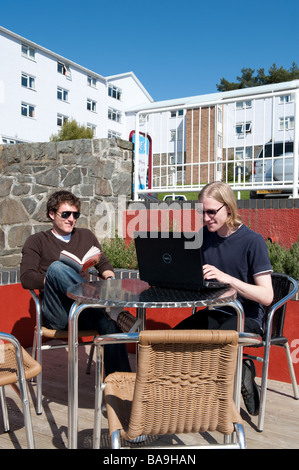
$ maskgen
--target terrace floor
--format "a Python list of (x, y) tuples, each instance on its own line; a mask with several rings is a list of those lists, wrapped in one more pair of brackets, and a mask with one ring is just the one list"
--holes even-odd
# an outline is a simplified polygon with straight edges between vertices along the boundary
[[(29, 391), (31, 398), (31, 412), (36, 449), (67, 449), (68, 445), (67, 435), (68, 423), (67, 392), (67, 349), (57, 349), (43, 352), (43, 415), (36, 416), (34, 405), (35, 401), (35, 384), (29, 384)], [(256, 431), (257, 417), (249, 416), (241, 402), (241, 414), (244, 421), (247, 449), (299, 449), (299, 400), (295, 400), (293, 397), (291, 384), (269, 380), (264, 431), (261, 433)], [(89, 346), (79, 347), (79, 422), (78, 449), (92, 449), (94, 397), (94, 366), (89, 376), (85, 373), (89, 350)], [(26, 448), (27, 444), (20, 401), (12, 387), (6, 387), (6, 393), (9, 411), (11, 432), (4, 434), (2, 418), (0, 418), (0, 449), (15, 449)], [(198, 434), (169, 436), (151, 441), (152, 445), (169, 445), (179, 443), (190, 444), (207, 443), (219, 438), (216, 434), (205, 433), (204, 435)], [(101, 447), (107, 449), (111, 448), (107, 428), (107, 421), (104, 416)], [(130, 359), (134, 365), (135, 355), (130, 355)]]

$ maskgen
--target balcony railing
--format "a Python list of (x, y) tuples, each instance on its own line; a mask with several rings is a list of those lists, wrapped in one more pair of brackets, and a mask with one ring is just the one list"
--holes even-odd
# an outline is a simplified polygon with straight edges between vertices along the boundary
[[(250, 191), (251, 195), (262, 196), (272, 191), (273, 195), (285, 195), (298, 198), (298, 175), (299, 122), (297, 116), (299, 87), (297, 82), (291, 82), (290, 88), (265, 93), (255, 92), (254, 88), (245, 91), (239, 90), (238, 97), (230, 98), (224, 93), (219, 93), (219, 99), (212, 101), (200, 101), (175, 107), (153, 108), (141, 111), (136, 115), (134, 192), (136, 201), (140, 193), (177, 192), (188, 192), (198, 190), (207, 183), (221, 180), (229, 183), (235, 191)], [(276, 149), (280, 146), (282, 153), (277, 154)], [(147, 147), (147, 139), (151, 139), (151, 145)]]

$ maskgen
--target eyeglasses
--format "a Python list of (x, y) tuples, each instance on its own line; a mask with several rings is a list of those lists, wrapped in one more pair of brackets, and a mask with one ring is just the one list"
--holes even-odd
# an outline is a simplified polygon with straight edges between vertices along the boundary
[(60, 213), (61, 212), (56, 211), (56, 212), (60, 217), (64, 219), (68, 219), (71, 215), (72, 214), (74, 218), (74, 219), (78, 219), (80, 216), (80, 212), (78, 211), (64, 211)]
[(197, 212), (202, 213), (204, 217), (205, 213), (206, 214), (211, 217), (214, 217), (220, 210), (221, 209), (226, 205), (224, 203), (221, 207), (216, 210), (206, 210), (208, 211), (201, 210), (203, 211), (198, 210)]

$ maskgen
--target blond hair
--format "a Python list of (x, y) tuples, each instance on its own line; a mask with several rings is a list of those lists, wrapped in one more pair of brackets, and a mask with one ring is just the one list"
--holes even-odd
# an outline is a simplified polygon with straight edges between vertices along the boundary
[(214, 199), (218, 201), (219, 203), (224, 204), (228, 207), (228, 216), (226, 222), (227, 226), (231, 229), (236, 229), (243, 223), (238, 213), (237, 202), (236, 198), (233, 191), (229, 185), (225, 183), (221, 182), (214, 182), (210, 183), (203, 187), (198, 196), (199, 203), (204, 197), (209, 197)]

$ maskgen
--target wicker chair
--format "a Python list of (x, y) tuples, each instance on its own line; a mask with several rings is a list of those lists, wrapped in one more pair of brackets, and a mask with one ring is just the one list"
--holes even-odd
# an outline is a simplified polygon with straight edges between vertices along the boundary
[[(42, 365), (42, 351), (50, 349), (65, 348), (68, 344), (68, 330), (57, 330), (49, 329), (43, 326), (42, 325), (42, 316), (40, 299), (34, 290), (30, 290), (31, 295), (34, 299), (36, 312), (36, 322), (34, 334), (34, 338), (32, 352), (32, 357), (37, 360), (40, 365)], [(36, 413), (41, 415), (42, 411), (42, 372), (37, 377), (37, 400)], [(82, 331), (78, 330), (78, 338), (90, 337), (94, 338), (99, 333), (95, 330), (86, 330)], [(79, 344), (86, 345), (91, 344), (91, 346), (87, 368), (87, 373), (90, 373), (90, 369), (93, 357), (94, 349), (93, 339), (92, 341), (81, 343)], [(51, 344), (51, 341), (47, 341), (44, 345), (42, 341), (43, 337), (49, 340), (59, 340), (59, 343)]]
[[(0, 340), (2, 340), (0, 346), (0, 398), (2, 410), (4, 426), (4, 429), (7, 433), (10, 429), (5, 394), (5, 385), (12, 385), (15, 390), (21, 398), (22, 402), (25, 426), (28, 445), (31, 449), (35, 447), (31, 420), (30, 409), (26, 380), (36, 376), (41, 372), (41, 365), (31, 357), (20, 345), (17, 339), (12, 335), (4, 333), (0, 333)], [(15, 385), (19, 383), (19, 387)]]
[(295, 296), (298, 289), (298, 284), (294, 279), (284, 274), (272, 273), (272, 281), (274, 293), (274, 298), (271, 305), (267, 307), (266, 311), (267, 315), (267, 319), (265, 332), (262, 343), (257, 344), (253, 347), (263, 347), (264, 349), (262, 357), (249, 354), (244, 354), (244, 358), (250, 358), (263, 363), (261, 383), (261, 391), (258, 423), (257, 427), (259, 431), (263, 431), (265, 411), (267, 385), (270, 353), (271, 346), (279, 346), (285, 349), (295, 399), (299, 399), (298, 388), (287, 338), (284, 335), (284, 326), (287, 302)]
[[(110, 435), (113, 448), (120, 448), (120, 438), (130, 441), (142, 436), (213, 431), (218, 431), (225, 436), (224, 443), (216, 446), (245, 448), (245, 437), (241, 418), (233, 400), (234, 378), (239, 337), (237, 331), (185, 330), (165, 330), (161, 331), (143, 331), (134, 336), (139, 340), (137, 373), (114, 373), (106, 376), (104, 390)], [(100, 443), (101, 387), (99, 366), (102, 361), (97, 359), (94, 447), (98, 448)], [(231, 437), (235, 431), (239, 438), (237, 442), (233, 443)], [(95, 343), (100, 347), (103, 340), (95, 338)], [(103, 348), (97, 347), (97, 358)]]

